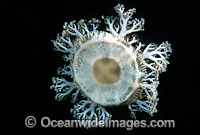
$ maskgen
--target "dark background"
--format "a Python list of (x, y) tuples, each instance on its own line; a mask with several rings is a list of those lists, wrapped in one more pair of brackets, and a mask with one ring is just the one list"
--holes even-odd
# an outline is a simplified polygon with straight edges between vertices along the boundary
[[(144, 119), (149, 120), (153, 119), (170, 120), (172, 119), (176, 121), (176, 127), (178, 127), (183, 121), (188, 119), (188, 113), (194, 110), (190, 109), (187, 96), (182, 98), (182, 93), (193, 90), (194, 88), (192, 84), (194, 79), (190, 76), (184, 75), (185, 68), (191, 71), (190, 74), (194, 74), (193, 65), (189, 66), (185, 63), (189, 58), (181, 54), (184, 45), (178, 42), (179, 33), (181, 33), (183, 28), (186, 35), (188, 29), (181, 22), (185, 23), (185, 19), (181, 18), (189, 16), (185, 7), (188, 3), (176, 3), (168, 1), (154, 1), (134, 0), (120, 1), (116, 0), (98, 1), (93, 1), (89, 2), (77, 0), (71, 1), (54, 1), (42, 2), (30, 1), (16, 2), (12, 3), (12, 21), (9, 23), (16, 25), (16, 33), (15, 38), (16, 44), (14, 49), (20, 49), (19, 53), (16, 54), (17, 61), (15, 61), (17, 75), (16, 80), (19, 81), (17, 85), (20, 94), (18, 100), (22, 100), (21, 105), (23, 109), (22, 126), (26, 131), (32, 131), (35, 129), (41, 129), (40, 123), (33, 129), (28, 129), (23, 124), (25, 118), (30, 115), (35, 116), (38, 121), (45, 116), (58, 120), (74, 119), (69, 110), (74, 107), (70, 102), (70, 97), (65, 101), (58, 102), (54, 100), (55, 92), (49, 88), (52, 83), (51, 77), (56, 75), (57, 68), (63, 65), (62, 53), (60, 52), (53, 51), (53, 45), (50, 40), (55, 39), (57, 34), (62, 32), (62, 27), (65, 21), (69, 22), (73, 20), (88, 19), (95, 18), (100, 19), (102, 15), (108, 16), (117, 15), (114, 10), (113, 7), (120, 3), (124, 4), (126, 9), (132, 8), (136, 8), (137, 13), (132, 17), (145, 18), (145, 31), (138, 33), (141, 41), (147, 44), (154, 42), (159, 44), (163, 41), (169, 41), (172, 45), (173, 52), (169, 60), (170, 64), (167, 68), (167, 72), (160, 75), (160, 84), (158, 88), (158, 96), (159, 100), (157, 108), (158, 112), (152, 117), (145, 113), (137, 113), (137, 118), (140, 120)], [(108, 111), (113, 115), (113, 119), (130, 119), (130, 112), (127, 107), (119, 107), (115, 108), (109, 108)], [(91, 135), (102, 134), (105, 129), (60, 129), (68, 132), (86, 134)], [(125, 129), (108, 130), (121, 134)], [(196, 13), (196, 9), (192, 9), (192, 12)], [(190, 18), (196, 17), (193, 13)], [(194, 3), (187, 5), (190, 6), (194, 6)], [(136, 130), (134, 129), (128, 133), (134, 132)], [(188, 21), (190, 28), (190, 24), (195, 24)]]

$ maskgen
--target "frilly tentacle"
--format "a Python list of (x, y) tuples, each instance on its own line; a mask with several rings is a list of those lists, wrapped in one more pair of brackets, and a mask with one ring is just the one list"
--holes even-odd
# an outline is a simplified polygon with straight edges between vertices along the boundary
[(92, 120), (96, 119), (101, 120), (105, 120), (105, 118), (109, 118), (110, 119), (112, 117), (111, 114), (110, 114), (106, 111), (104, 107), (96, 106), (90, 101), (88, 100), (81, 100), (78, 104), (74, 105), (74, 108), (70, 110), (73, 114), (73, 116), (77, 119), (87, 119)]

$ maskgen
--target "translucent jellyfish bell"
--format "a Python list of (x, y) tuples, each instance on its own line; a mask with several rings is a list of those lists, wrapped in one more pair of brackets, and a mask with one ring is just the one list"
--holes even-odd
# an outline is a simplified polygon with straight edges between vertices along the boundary
[[(131, 112), (131, 116), (135, 118), (135, 111), (143, 111), (148, 113), (151, 115), (156, 112), (157, 112), (156, 107), (158, 101), (157, 94), (158, 78), (160, 73), (166, 71), (169, 55), (172, 51), (170, 44), (166, 41), (159, 45), (152, 43), (146, 46), (139, 42), (134, 35), (135, 32), (142, 31), (144, 30), (144, 19), (132, 18), (133, 13), (137, 12), (135, 8), (126, 11), (123, 5), (119, 4), (114, 8), (119, 17), (101, 17), (107, 25), (106, 30), (98, 30), (98, 27), (101, 22), (100, 20), (94, 18), (88, 21), (84, 20), (80, 20), (79, 22), (74, 21), (64, 24), (62, 35), (58, 35), (56, 40), (53, 42), (56, 50), (65, 53), (63, 57), (67, 64), (62, 68), (58, 68), (58, 74), (63, 77), (52, 77), (53, 85), (50, 87), (57, 92), (55, 99), (59, 101), (65, 99), (68, 95), (72, 95), (72, 103), (78, 102), (71, 111), (76, 119), (105, 119), (106, 117), (111, 118), (112, 115), (105, 110), (105, 107), (127, 105)], [(70, 78), (74, 81), (68, 81), (67, 78)], [(79, 92), (81, 96), (78, 96)]]
[(108, 33), (102, 32), (96, 35), (95, 35), (88, 41), (82, 44), (76, 53), (74, 57), (73, 67), (74, 71), (74, 78), (79, 86), (86, 96), (90, 98), (93, 102), (103, 106), (114, 106), (119, 105), (127, 101), (132, 96), (139, 84), (139, 80), (142, 74), (139, 70), (140, 66), (136, 64), (137, 56), (129, 50), (130, 49), (121, 42), (123, 41), (118, 41), (118, 38)]

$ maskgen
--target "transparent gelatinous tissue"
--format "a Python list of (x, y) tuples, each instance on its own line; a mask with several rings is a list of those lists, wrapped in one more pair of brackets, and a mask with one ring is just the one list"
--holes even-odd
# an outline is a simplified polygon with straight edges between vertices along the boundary
[[(60, 77), (52, 77), (53, 85), (50, 87), (56, 91), (55, 100), (60, 101), (66, 99), (67, 96), (71, 96), (71, 102), (75, 104), (71, 111), (76, 119), (99, 119), (103, 120), (107, 118), (111, 119), (112, 115), (104, 108), (127, 105), (131, 113), (131, 117), (136, 118), (135, 112), (139, 111), (143, 111), (151, 115), (157, 111), (156, 107), (158, 102), (157, 93), (159, 74), (166, 71), (167, 66), (169, 63), (168, 59), (172, 50), (168, 41), (163, 42), (160, 44), (151, 43), (148, 45), (141, 43), (134, 35), (135, 32), (144, 31), (144, 26), (145, 22), (143, 18), (133, 18), (133, 14), (136, 13), (136, 8), (125, 10), (124, 5), (119, 4), (114, 8), (118, 16), (104, 16), (100, 19), (93, 18), (90, 20), (85, 20), (66, 22), (63, 27), (63, 32), (57, 36), (56, 40), (52, 40), (52, 41), (56, 50), (64, 53), (63, 58), (66, 64), (62, 67), (59, 67), (57, 72)], [(98, 29), (98, 26), (105, 22), (106, 26), (105, 29)]]

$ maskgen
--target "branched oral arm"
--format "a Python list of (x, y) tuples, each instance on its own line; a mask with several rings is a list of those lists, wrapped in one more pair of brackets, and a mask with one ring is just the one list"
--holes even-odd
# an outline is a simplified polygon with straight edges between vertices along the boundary
[(60, 101), (64, 99), (64, 97), (68, 96), (75, 88), (75, 87), (74, 83), (66, 81), (66, 80), (62, 78), (58, 78), (57, 76), (57, 78), (53, 77), (53, 86), (52, 84), (51, 89), (54, 89), (56, 92), (57, 93), (55, 97), (56, 100)]
[[(61, 75), (68, 76), (71, 78), (72, 78), (72, 67), (68, 65), (64, 65), (63, 69), (62, 67), (59, 67), (57, 70), (57, 74)], [(68, 70), (69, 70), (69, 71), (68, 72)]]
[(128, 106), (128, 108), (131, 112), (131, 117), (135, 119), (136, 119), (136, 117), (135, 112), (139, 110), (135, 109), (134, 110), (134, 106), (136, 109), (137, 105), (134, 105), (132, 104)]
[[(95, 107), (91, 102), (86, 100), (82, 100), (82, 102), (81, 100), (77, 106), (76, 104), (76, 107), (74, 111), (73, 110), (74, 116), (75, 114), (77, 118), (80, 119), (92, 119), (96, 117), (97, 116), (95, 112)], [(89, 107), (90, 108), (86, 108), (87, 104)], [(84, 111), (80, 113), (80, 110)]]
[(56, 41), (53, 41), (54, 46), (57, 52), (58, 51), (66, 53), (68, 53), (72, 50), (71, 49), (64, 46), (65, 45)]
[[(92, 102), (88, 100), (84, 100), (80, 101), (77, 105), (75, 105), (74, 109), (72, 109), (72, 111), (76, 118), (81, 119), (90, 119), (90, 120), (98, 118), (100, 120), (105, 120), (106, 117), (110, 119), (111, 117), (111, 115), (106, 111), (104, 107), (98, 106), (99, 107), (94, 106)], [(87, 106), (89, 107), (86, 107)]]
[(136, 11), (136, 9), (134, 8), (127, 10), (129, 11), (124, 12), (124, 8), (125, 9), (123, 5), (118, 5), (115, 7), (115, 11), (118, 13), (120, 20), (119, 18), (119, 22), (121, 29), (119, 33), (120, 36), (124, 37), (129, 34), (135, 32), (139, 31), (143, 31), (144, 29), (143, 30), (144, 24), (144, 20), (145, 19), (141, 18), (141, 20), (140, 20), (136, 18), (135, 20), (131, 20), (130, 22), (130, 20), (132, 17), (133, 13), (137, 12)]
[(68, 44), (71, 49), (73, 46), (73, 45), (70, 38), (68, 37), (62, 38), (64, 37), (60, 37), (63, 41), (64, 42)]
[(108, 113), (105, 108), (100, 106), (101, 107), (99, 107), (96, 109), (99, 115), (99, 119), (105, 120), (106, 117), (110, 119), (112, 117), (111, 114)]
[(82, 27), (88, 34), (89, 32), (89, 30), (86, 24), (84, 23)]
[(145, 63), (147, 67), (148, 67), (152, 70), (155, 70), (162, 71), (162, 72), (166, 70), (166, 65), (170, 63), (167, 60), (167, 59), (169, 55), (168, 53), (171, 53), (170, 43), (169, 45), (168, 42), (163, 42), (160, 46), (156, 47), (158, 46), (156, 44), (152, 44), (152, 43), (147, 46), (144, 50), (142, 54), (142, 57), (145, 59), (149, 59), (153, 61), (154, 63), (155, 64), (151, 64)]
[(71, 102), (74, 103), (76, 102), (78, 94), (79, 94), (79, 90), (77, 89), (75, 93), (72, 94), (72, 98)]
[(81, 32), (79, 32), (75, 24), (71, 25), (73, 26), (69, 25), (68, 26), (69, 29), (70, 27), (71, 31), (68, 29), (67, 28), (67, 32), (71, 35), (81, 37), (83, 36)]
[(152, 103), (147, 101), (136, 100), (136, 102), (140, 108), (141, 109), (146, 112), (149, 113), (150, 113), (151, 109), (151, 107)]
[(116, 35), (118, 34), (114, 28), (114, 26), (113, 25), (116, 19), (117, 18), (106, 18), (106, 23), (108, 24), (109, 28), (107, 30), (111, 32)]

